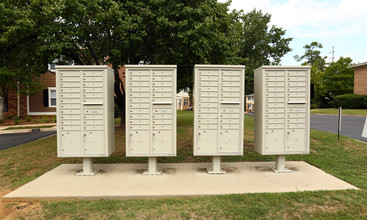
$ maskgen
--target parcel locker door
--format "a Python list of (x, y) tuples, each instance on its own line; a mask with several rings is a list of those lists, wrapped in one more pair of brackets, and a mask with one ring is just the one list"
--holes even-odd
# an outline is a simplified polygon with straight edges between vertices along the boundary
[(226, 153), (237, 153), (241, 150), (239, 150), (240, 146), (239, 147), (240, 139), (240, 134), (239, 130), (221, 130), (220, 133), (219, 142), (220, 140), (219, 147), (219, 152)]
[(79, 131), (62, 131), (61, 134), (62, 135), (61, 140), (61, 145), (62, 143), (61, 151), (63, 152), (59, 152), (63, 155), (78, 155), (82, 154), (81, 134), (81, 132)]
[(84, 146), (85, 154), (88, 155), (97, 155), (104, 154), (104, 131), (84, 131)]
[(198, 154), (212, 154), (218, 152), (218, 145), (217, 141), (218, 137), (217, 130), (199, 130), (199, 131), (197, 135), (197, 150)]
[(153, 142), (153, 154), (173, 154), (173, 135), (172, 130), (163, 130), (159, 131), (155, 130), (157, 131), (153, 131), (152, 144)]
[(293, 152), (291, 151), (297, 152), (302, 151), (302, 152), (306, 151), (306, 130), (304, 129), (288, 129), (287, 134), (287, 138), (286, 149), (284, 149), (288, 152)]
[(284, 135), (284, 130), (266, 130), (265, 133), (265, 152), (268, 153), (275, 153), (284, 152), (285, 148)]
[(130, 136), (130, 145), (129, 143), (130, 148), (129, 150), (131, 155), (134, 155), (149, 154), (150, 142), (151, 140), (150, 135), (150, 131), (131, 131)]

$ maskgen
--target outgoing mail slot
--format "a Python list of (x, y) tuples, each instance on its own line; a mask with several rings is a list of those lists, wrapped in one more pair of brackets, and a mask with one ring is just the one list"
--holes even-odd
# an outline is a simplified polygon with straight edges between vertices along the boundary
[(172, 115), (170, 114), (153, 114), (152, 118), (155, 119), (172, 119)]
[(218, 76), (200, 76), (199, 79), (199, 81), (218, 81)]
[(172, 98), (172, 93), (153, 93), (152, 95), (154, 99), (156, 97), (161, 98)]
[(240, 82), (240, 77), (230, 76), (222, 76), (221, 79), (222, 82)]
[(207, 76), (218, 76), (218, 71), (203, 70), (200, 70), (198, 74), (200, 75)]
[(217, 87), (218, 86), (218, 82), (199, 82), (199, 84), (198, 82), (199, 86), (212, 86)]
[(220, 117), (222, 119), (228, 118), (229, 119), (238, 119), (239, 118), (239, 114), (232, 114), (228, 113), (230, 114), (221, 114)]
[(151, 106), (149, 104), (137, 103), (138, 104), (133, 103), (131, 105), (130, 103), (130, 108), (132, 109), (136, 109), (139, 108), (137, 109), (144, 108), (148, 108)]
[(238, 108), (221, 108), (221, 111), (219, 112), (224, 113), (239, 113), (240, 111), (240, 109)]
[(205, 102), (206, 103), (214, 103), (212, 102), (217, 103), (218, 102), (218, 98), (199, 98), (199, 102), (201, 103)]
[(290, 76), (306, 76), (306, 73), (308, 72), (304, 71), (288, 71), (287, 75)]
[(130, 93), (130, 97), (134, 97), (137, 98), (135, 97), (144, 98), (150, 97), (150, 94), (148, 93), (138, 93), (132, 92), (134, 93)]
[(305, 108), (288, 108), (288, 112), (291, 113), (301, 113), (302, 111), (302, 113), (306, 111)]
[(266, 94), (266, 97), (270, 97), (268, 98), (275, 97), (283, 97), (286, 95), (283, 93), (270, 93), (270, 92)]
[(150, 115), (148, 114), (135, 114), (131, 113), (130, 115), (130, 119), (149, 119), (150, 117)]
[(151, 79), (155, 82), (172, 82), (172, 77), (170, 76), (155, 76)]
[(61, 120), (61, 125), (81, 125), (81, 121), (79, 120), (63, 120), (62, 122)]
[(84, 92), (83, 97), (88, 98), (103, 98), (103, 93), (85, 93)]
[(230, 70), (229, 71), (225, 70), (226, 71), (222, 71), (221, 74), (221, 75), (228, 76), (234, 76), (239, 77), (241, 72), (240, 71)]
[(68, 77), (61, 77), (60, 80), (62, 82), (80, 82), (80, 76), (72, 76)]
[(306, 86), (306, 82), (289, 82), (286, 84), (290, 87), (305, 87)]
[(144, 124), (149, 125), (150, 123), (149, 122), (151, 121), (147, 120), (142, 120), (136, 119), (138, 120), (130, 120), (130, 124)]
[(197, 105), (200, 107), (208, 107), (217, 108), (218, 107), (218, 103), (201, 103)]
[(305, 123), (306, 122), (304, 118), (299, 118), (297, 119), (288, 119), (287, 122), (290, 123)]
[(151, 127), (155, 130), (171, 130), (172, 129), (172, 125), (165, 125), (155, 124)]
[(102, 93), (103, 92), (103, 88), (85, 88), (84, 87), (83, 92), (90, 93)]
[(200, 113), (216, 113), (218, 110), (214, 108), (201, 108), (197, 111)]
[(61, 88), (66, 88), (75, 87), (79, 88), (80, 86), (80, 82), (62, 82), (64, 83), (60, 83)]
[(267, 82), (266, 84), (267, 88), (274, 87), (284, 87), (285, 86), (285, 82), (278, 81), (280, 82)]
[(273, 108), (269, 108), (265, 110), (267, 111), (265, 112), (270, 113), (284, 113), (284, 111), (285, 113), (284, 108), (277, 108), (271, 109)]
[(214, 124), (199, 124), (198, 127), (200, 129), (217, 129), (218, 125)]
[(59, 101), (63, 104), (80, 104), (80, 99), (76, 98), (65, 98)]
[(130, 125), (130, 129), (133, 130), (146, 130), (150, 129), (150, 125)]
[(104, 72), (105, 71), (98, 71), (92, 70), (94, 71), (83, 71), (83, 76), (103, 76)]
[(218, 122), (218, 120), (216, 119), (204, 118), (206, 119), (199, 119), (198, 122), (202, 124), (217, 124)]
[(234, 81), (236, 82), (230, 81), (232, 82), (226, 81), (225, 82), (221, 82), (221, 86), (232, 87), (232, 86), (235, 87), (239, 87), (240, 85), (240, 81)]
[(71, 104), (65, 103), (67, 104), (61, 104), (61, 109), (80, 109), (80, 104), (79, 103), (77, 104)]
[(218, 115), (216, 114), (206, 114), (200, 113), (199, 115), (198, 113), (198, 118), (204, 118), (202, 119), (212, 118), (210, 119), (214, 118), (217, 119), (218, 117)]
[(61, 88), (60, 90), (60, 94), (72, 92), (70, 93), (80, 93), (81, 89), (80, 91), (80, 88)]
[(142, 70), (134, 70), (136, 71), (131, 71), (129, 74), (132, 76), (148, 76), (150, 75), (150, 71)]
[(87, 130), (90, 131), (100, 130), (104, 130), (103, 127), (104, 126), (98, 125), (84, 125), (83, 127), (86, 132)]
[(220, 129), (239, 129), (240, 125), (239, 127), (239, 124), (221, 124), (220, 127)]
[(83, 86), (86, 87), (103, 87), (103, 83), (101, 82), (83, 82)]
[(103, 114), (103, 110), (101, 109), (87, 109), (85, 107), (83, 111), (85, 115), (91, 115), (89, 114), (97, 115), (101, 115)]
[(283, 128), (286, 126), (283, 124), (266, 124), (266, 128), (268, 129), (272, 129)]
[(284, 82), (285, 81), (285, 77), (267, 77), (266, 80), (268, 82)]
[(288, 77), (288, 82), (305, 82), (306, 81), (306, 77)]
[(285, 72), (283, 71), (267, 71), (266, 74), (266, 76), (273, 76), (277, 77), (281, 76), (285, 76)]
[(286, 119), (266, 119), (266, 123), (273, 124), (273, 123), (277, 124), (280, 123), (284, 124), (285, 120)]
[(305, 124), (289, 124), (288, 123), (287, 128), (292, 129), (301, 128), (305, 128), (306, 127)]
[(143, 108), (136, 109), (132, 109), (131, 107), (130, 113), (146, 114), (150, 113), (150, 109), (141, 109)]
[(128, 79), (132, 82), (144, 82), (142, 81), (148, 82), (150, 78), (148, 77), (150, 76), (132, 76)]
[(77, 120), (80, 120), (81, 118), (81, 116), (79, 115), (61, 115), (61, 119), (68, 120), (75, 120), (73, 119)]
[[(151, 90), (153, 90), (153, 92), (166, 92), (171, 93), (172, 91), (172, 87), (155, 87)], [(149, 88), (148, 89), (149, 91)]]
[(91, 120), (86, 120), (85, 118), (84, 123), (84, 125), (103, 125), (103, 120), (97, 120), (99, 119)]
[(208, 92), (214, 92), (212, 91), (217, 92), (218, 92), (218, 87), (199, 87), (198, 91), (199, 89), (199, 91)]
[(284, 92), (285, 90), (285, 88), (283, 87), (267, 87), (266, 90), (268, 92)]
[(150, 100), (150, 98), (134, 98), (129, 100), (131, 104), (132, 103), (148, 103)]
[(304, 92), (302, 93), (288, 93), (287, 96), (290, 97), (305, 97), (306, 95)]
[(75, 131), (79, 131), (81, 130), (81, 126), (79, 125), (61, 125), (61, 130)]
[(101, 82), (103, 81), (103, 77), (101, 76), (84, 76), (83, 79), (84, 82)]
[(129, 84), (132, 89), (135, 90), (135, 87), (149, 87), (150, 83), (148, 82), (143, 82), (140, 81), (136, 82), (130, 82)]
[(173, 75), (173, 71), (171, 70), (153, 70), (152, 75), (155, 76), (171, 76)]
[(67, 114), (75, 114), (80, 115), (80, 112), (82, 111), (75, 109), (76, 110), (72, 110), (66, 109), (68, 110), (61, 110), (61, 113), (62, 115)]
[(276, 119), (285, 118), (284, 112), (283, 114), (266, 114), (266, 118), (272, 118)]
[(162, 87), (173, 86), (173, 83), (171, 82), (154, 82), (152, 83), (153, 87)]
[(62, 77), (73, 76), (80, 76), (80, 71), (67, 71), (63, 72), (65, 71), (60, 71), (59, 73), (61, 77), (62, 75), (61, 79)]
[(282, 108), (286, 107), (285, 106), (285, 103), (268, 103), (267, 102), (266, 107), (271, 108), (277, 107)]
[(79, 98), (80, 97), (80, 93), (61, 93), (60, 97), (63, 98)]
[(266, 98), (266, 102), (269, 103), (284, 103), (285, 99), (283, 98)]
[(172, 124), (172, 120), (163, 120), (156, 119), (152, 120), (152, 123), (158, 125), (162, 124), (163, 125), (171, 125)]
[(82, 118), (87, 119), (103, 119), (103, 115), (102, 114), (98, 114), (94, 115), (95, 114), (91, 115), (86, 115)]

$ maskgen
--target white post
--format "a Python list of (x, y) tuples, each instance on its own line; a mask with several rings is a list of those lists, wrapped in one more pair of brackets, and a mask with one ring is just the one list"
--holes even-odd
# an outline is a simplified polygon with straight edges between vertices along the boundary
[(148, 170), (144, 171), (143, 175), (159, 175), (163, 172), (162, 171), (161, 169), (158, 169), (157, 162), (157, 157), (148, 157)]
[(221, 164), (221, 160), (220, 156), (213, 156), (212, 159), (212, 166), (211, 170), (210, 168), (207, 169), (209, 174), (224, 174), (226, 173), (223, 169), (222, 171)]
[(286, 168), (285, 165), (285, 157), (287, 156), (283, 155), (276, 155), (276, 162), (274, 170), (273, 168), (274, 172), (279, 173), (288, 173), (292, 172), (292, 171)]
[(83, 158), (83, 167), (82, 171), (77, 174), (79, 176), (91, 176), (95, 175), (98, 171), (99, 170), (93, 170), (93, 163), (92, 158)]

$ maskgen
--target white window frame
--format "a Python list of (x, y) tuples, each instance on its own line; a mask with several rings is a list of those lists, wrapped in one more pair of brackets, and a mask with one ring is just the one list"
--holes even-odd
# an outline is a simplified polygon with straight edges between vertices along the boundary
[(56, 102), (57, 103), (57, 94), (56, 87), (48, 87), (48, 105), (49, 103), (48, 107), (52, 108), (56, 108), (56, 105), (57, 104), (53, 105), (51, 103), (51, 98), (52, 100), (51, 96), (51, 92), (53, 89), (56, 93), (56, 97), (53, 98), (56, 99)]
[(251, 96), (249, 96), (248, 99), (248, 101), (253, 101), (253, 97)]
[(248, 109), (251, 110), (253, 109), (253, 104), (248, 104)]

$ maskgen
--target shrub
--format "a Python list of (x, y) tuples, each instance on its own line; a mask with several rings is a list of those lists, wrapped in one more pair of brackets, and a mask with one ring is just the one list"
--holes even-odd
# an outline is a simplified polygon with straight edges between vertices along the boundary
[(120, 116), (120, 111), (117, 105), (115, 103), (114, 106), (114, 116), (115, 118), (119, 118), (121, 115)]
[(367, 95), (348, 94), (344, 94), (346, 95), (341, 95), (334, 98), (333, 103), (335, 107), (340, 107), (350, 109), (363, 109), (367, 108), (367, 104), (365, 100), (367, 99)]
[(13, 119), (14, 117), (14, 115), (10, 114), (7, 116), (7, 119)]
[(14, 120), (14, 125), (17, 125), (21, 123), (20, 117), (15, 117)]
[(46, 117), (42, 119), (41, 122), (46, 123), (50, 122), (48, 121), (50, 120)]
[(31, 120), (31, 118), (28, 114), (25, 118), (26, 123), (27, 122), (30, 122)]
[(311, 104), (310, 107), (312, 109), (317, 109), (318, 108), (317, 104)]
[(37, 119), (33, 120), (33, 122), (38, 123), (39, 121), (40, 120), (35, 120)]
[(55, 124), (57, 121), (57, 119), (55, 115), (52, 120)]

